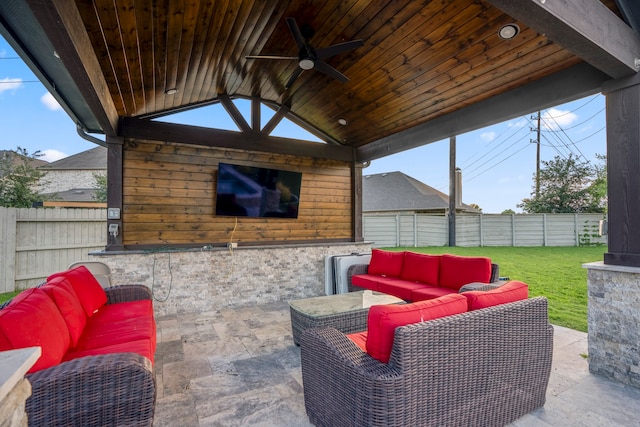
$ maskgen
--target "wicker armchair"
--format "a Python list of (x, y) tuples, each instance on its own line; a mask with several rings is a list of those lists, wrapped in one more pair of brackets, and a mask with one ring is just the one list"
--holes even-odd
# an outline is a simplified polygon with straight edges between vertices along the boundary
[(543, 405), (551, 367), (553, 332), (547, 316), (547, 301), (543, 296), (397, 328), (390, 361), (384, 364), (366, 354), (343, 334), (332, 328), (309, 329), (303, 334), (301, 342), (301, 358), (306, 410), (311, 422), (318, 426), (503, 426)]

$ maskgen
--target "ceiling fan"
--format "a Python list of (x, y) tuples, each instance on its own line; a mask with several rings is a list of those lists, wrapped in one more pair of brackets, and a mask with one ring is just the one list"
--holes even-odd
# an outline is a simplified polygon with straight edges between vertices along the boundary
[(364, 45), (363, 40), (359, 39), (337, 44), (324, 48), (316, 49), (308, 43), (315, 31), (309, 25), (304, 25), (299, 28), (294, 18), (286, 17), (286, 22), (299, 50), (297, 57), (292, 57), (268, 55), (262, 55), (246, 56), (247, 59), (288, 60), (298, 60), (298, 67), (291, 76), (285, 86), (288, 90), (303, 71), (308, 70), (315, 69), (327, 75), (344, 83), (350, 81), (347, 77), (336, 69), (325, 62), (324, 59), (334, 56), (347, 51), (352, 50)]

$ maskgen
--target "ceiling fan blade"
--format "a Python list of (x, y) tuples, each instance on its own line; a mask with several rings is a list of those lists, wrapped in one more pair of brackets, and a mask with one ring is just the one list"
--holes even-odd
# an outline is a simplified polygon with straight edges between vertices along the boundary
[(318, 59), (324, 59), (347, 51), (355, 49), (364, 45), (363, 40), (359, 39), (337, 44), (324, 48), (316, 49), (316, 55)]
[(297, 57), (285, 56), (265, 55), (249, 55), (244, 57), (246, 58), (244, 59), (259, 59), (278, 60), (296, 60), (299, 58)]
[(314, 64), (314, 69), (315, 69), (331, 77), (344, 83), (348, 82), (350, 80), (346, 76), (334, 68), (323, 61), (317, 60)]
[(300, 67), (297, 67), (296, 69), (289, 79), (285, 86), (285, 89), (289, 89), (297, 78), (300, 76), (303, 71)]
[(307, 49), (305, 40), (294, 18), (286, 17), (285, 19), (288, 26), (296, 42), (299, 51), (306, 50)]

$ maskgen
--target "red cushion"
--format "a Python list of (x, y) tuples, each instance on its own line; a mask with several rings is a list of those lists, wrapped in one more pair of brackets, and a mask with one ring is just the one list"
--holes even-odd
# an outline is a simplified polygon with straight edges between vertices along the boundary
[(29, 373), (45, 369), (60, 363), (70, 344), (70, 335), (64, 320), (57, 307), (44, 291), (36, 288), (32, 288), (24, 291), (15, 297), (10, 304), (0, 311), (0, 329), (13, 348), (23, 348), (37, 346), (41, 347), (42, 353), (39, 359), (30, 369)]
[(155, 346), (153, 346), (151, 340), (146, 339), (115, 344), (87, 350), (73, 351), (68, 353), (64, 356), (63, 361), (71, 360), (82, 357), (108, 354), (115, 353), (137, 353), (149, 359), (153, 364), (154, 358)]
[(66, 277), (70, 282), (88, 317), (91, 317), (94, 313), (97, 310), (107, 302), (107, 297), (105, 291), (90, 271), (86, 267), (81, 265), (75, 268), (49, 276), (48, 281), (60, 276)]
[(67, 279), (63, 277), (57, 277), (43, 285), (40, 289), (50, 297), (57, 307), (66, 323), (70, 335), (72, 347), (76, 345), (81, 334), (85, 327), (87, 319), (85, 312), (74, 291), (71, 285)]
[(449, 288), (441, 287), (430, 285), (423, 285), (418, 289), (414, 289), (411, 294), (411, 298), (410, 300), (414, 302), (419, 301), (437, 298), (449, 294), (456, 293), (458, 292)]
[(378, 291), (384, 293), (395, 296), (406, 301), (412, 301), (411, 296), (413, 290), (423, 287), (423, 285), (419, 283), (407, 281), (402, 279), (387, 277), (381, 277), (379, 282)]
[(91, 324), (100, 323), (112, 323), (124, 319), (143, 317), (149, 317), (153, 318), (153, 308), (151, 300), (138, 300), (136, 301), (124, 302), (120, 303), (104, 305), (97, 311), (91, 319)]
[(438, 285), (439, 278), (440, 256), (436, 255), (420, 254), (406, 251), (401, 274), (401, 278), (411, 281), (416, 281), (433, 285)]
[(353, 334), (348, 334), (347, 337), (348, 338), (352, 341), (364, 352), (366, 352), (367, 331), (361, 331), (363, 332), (351, 333)]
[(458, 290), (466, 284), (476, 282), (489, 283), (491, 276), (491, 262), (490, 258), (482, 257), (473, 257), (445, 254), (441, 256), (440, 267), (440, 272), (439, 285), (453, 289)]
[(363, 274), (357, 275), (352, 276), (352, 285), (375, 291), (377, 291), (379, 286), (379, 278), (382, 276), (377, 276), (369, 274)]
[(513, 302), (526, 299), (528, 298), (528, 285), (519, 281), (510, 281), (498, 288), (488, 291), (475, 291), (463, 292), (462, 295), (467, 299), (469, 311), (490, 307), (501, 304)]
[(155, 346), (156, 338), (156, 326), (152, 317), (137, 317), (139, 318), (124, 319), (111, 323), (103, 323), (93, 322), (91, 318), (87, 324), (86, 328), (74, 350), (78, 351), (104, 347), (111, 345), (144, 339), (150, 340)]
[(368, 274), (389, 276), (396, 277), (400, 277), (403, 266), (403, 263), (405, 252), (392, 252), (373, 249), (370, 263), (368, 267)]
[(467, 301), (465, 297), (458, 293), (448, 295), (435, 299), (427, 300), (404, 305), (400, 304), (371, 306), (368, 316), (368, 322), (366, 348), (368, 354), (384, 363), (388, 362), (392, 348), (395, 331), (397, 327), (434, 319), (450, 315), (462, 313), (467, 311)]

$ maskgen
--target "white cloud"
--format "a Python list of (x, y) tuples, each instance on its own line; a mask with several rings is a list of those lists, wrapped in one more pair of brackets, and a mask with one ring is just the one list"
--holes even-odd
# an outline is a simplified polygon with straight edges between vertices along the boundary
[(496, 136), (496, 133), (492, 131), (488, 131), (490, 132), (485, 132), (480, 135), (480, 137), (483, 141), (490, 142), (494, 140)]
[(522, 118), (514, 122), (509, 122), (508, 125), (509, 128), (522, 128), (527, 126), (528, 125), (528, 121), (524, 118)]
[(12, 78), (6, 77), (8, 78), (0, 79), (0, 94), (4, 92), (12, 90), (14, 91), (19, 88), (22, 87), (22, 79), (18, 78)]
[(542, 130), (555, 131), (568, 127), (575, 122), (579, 118), (576, 114), (570, 111), (565, 111), (554, 108), (544, 111), (541, 116), (541, 126)]
[(43, 156), (39, 158), (43, 160), (44, 160), (48, 162), (53, 162), (59, 160), (68, 156), (67, 154), (54, 149), (46, 149), (41, 152)]
[(45, 94), (40, 98), (42, 103), (49, 109), (53, 111), (61, 110), (62, 108), (61, 107), (55, 98), (48, 92)]

